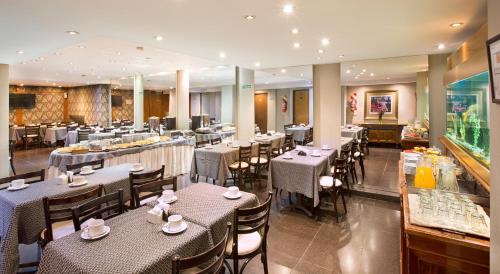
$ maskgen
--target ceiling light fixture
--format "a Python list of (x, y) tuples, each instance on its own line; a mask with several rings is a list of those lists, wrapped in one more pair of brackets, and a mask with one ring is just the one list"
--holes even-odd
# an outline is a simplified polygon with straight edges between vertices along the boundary
[(162, 41), (163, 39), (163, 37), (159, 35), (157, 35), (153, 37), (154, 39), (158, 41)]
[(294, 6), (291, 4), (287, 4), (283, 6), (283, 13), (288, 14), (290, 14), (294, 12)]
[(437, 48), (440, 50), (441, 50), (445, 49), (445, 45), (443, 43), (439, 43), (441, 44), (438, 44)]
[(219, 65), (214, 68), (219, 69), (223, 69), (227, 67), (223, 65)]
[(453, 22), (455, 23), (451, 23), (450, 26), (450, 27), (455, 28), (461, 27), (464, 23), (462, 22)]
[(300, 48), (301, 45), (299, 44), (301, 43), (295, 42), (293, 45), (294, 48)]
[(296, 28), (293, 28), (291, 31), (292, 34), (298, 34), (299, 32), (300, 31)]
[(337, 57), (342, 58), (345, 56), (342, 54), (341, 54)]
[(370, 73), (370, 77), (373, 77), (374, 75), (374, 73)]
[(346, 74), (350, 74), (351, 72), (352, 71), (348, 69), (347, 71), (346, 69)]
[(362, 69), (363, 74), (365, 71), (366, 73), (366, 69)]
[(322, 49), (318, 49), (318, 53), (321, 54), (325, 53), (324, 52), (324, 50)]
[(83, 45), (79, 45), (78, 48), (83, 49), (87, 47)]
[(359, 79), (359, 76), (356, 76), (353, 78), (358, 79)]
[(226, 53), (222, 51), (222, 52), (219, 53), (219, 57), (223, 59), (226, 58)]
[(77, 31), (72, 30), (70, 31), (66, 31), (67, 34), (74, 36), (79, 34), (79, 32)]
[(24, 51), (22, 50), (17, 50), (16, 53), (19, 54), (24, 54)]
[(260, 67), (261, 63), (260, 65), (260, 62), (256, 62), (255, 65), (255, 67)]
[(300, 77), (303, 77), (305, 75), (302, 73), (300, 73)]
[(254, 15), (245, 15), (244, 17), (245, 19), (250, 21), (251, 20), (255, 19), (257, 17)]
[(386, 77), (386, 80), (390, 80), (391, 78), (390, 77)]
[(322, 38), (321, 40), (321, 44), (324, 46), (326, 46), (330, 44), (330, 40), (327, 38)]
[(284, 69), (281, 69), (281, 73), (286, 73), (287, 72), (286, 69), (282, 68)]

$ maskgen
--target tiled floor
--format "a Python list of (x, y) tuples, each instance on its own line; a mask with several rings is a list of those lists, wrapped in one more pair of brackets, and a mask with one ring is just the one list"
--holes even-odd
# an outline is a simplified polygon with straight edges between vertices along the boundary
[[(386, 274), (399, 273), (399, 230), (400, 214), (397, 203), (393, 203), (356, 196), (347, 197), (347, 216), (338, 224), (330, 213), (324, 212), (322, 218), (318, 221), (310, 218), (301, 212), (284, 209), (278, 210), (278, 202), (274, 200), (270, 220), (270, 229), (268, 237), (268, 254), (269, 272), (274, 274), (289, 273), (382, 273)], [(378, 148), (372, 148), (365, 164), (367, 175), (364, 183), (369, 186), (386, 188), (396, 191), (397, 178), (397, 160), (399, 156), (397, 150)], [(33, 150), (16, 152), (15, 159), (15, 165), (18, 172), (25, 172), (47, 167), (47, 162), (50, 149)], [(263, 273), (262, 265), (259, 258), (254, 258), (243, 273)], [(266, 189), (263, 182), (262, 187), (256, 186), (249, 186), (244, 190), (256, 193), (261, 201), (265, 199)], [(189, 180), (185, 175), (182, 181), (183, 186), (191, 184)]]

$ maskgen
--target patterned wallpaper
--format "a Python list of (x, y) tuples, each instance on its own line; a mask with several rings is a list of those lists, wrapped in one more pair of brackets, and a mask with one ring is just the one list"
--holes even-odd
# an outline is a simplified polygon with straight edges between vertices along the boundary
[[(28, 93), (36, 95), (36, 103), (34, 109), (22, 109), (22, 118), (24, 124), (34, 124), (50, 122), (58, 122), (63, 121), (64, 117), (63, 109), (64, 101), (64, 89), (53, 87), (44, 87), (26, 86), (22, 87), (18, 86), (10, 86), (9, 89), (10, 93)], [(9, 110), (9, 124), (16, 124), (16, 110), (11, 108)]]
[(75, 115), (84, 116), (85, 120), (85, 123), (90, 124), (98, 123), (100, 125), (108, 126), (109, 104), (110, 104), (109, 100), (110, 85), (93, 85), (91, 86), (84, 86), (67, 89), (68, 93), (68, 115)]
[[(133, 93), (133, 91), (131, 90), (113, 90), (111, 95), (115, 95), (122, 96), (122, 106), (120, 107), (112, 107), (113, 119), (114, 120), (129, 120), (133, 121), (134, 117)], [(127, 102), (129, 103), (131, 104), (127, 104)]]

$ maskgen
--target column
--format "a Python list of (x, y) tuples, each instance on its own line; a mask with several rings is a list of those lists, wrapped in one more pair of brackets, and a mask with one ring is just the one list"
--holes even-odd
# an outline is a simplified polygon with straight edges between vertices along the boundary
[(169, 112), (168, 116), (170, 116), (175, 117), (177, 112), (176, 103), (176, 94), (175, 90), (170, 90), (169, 93)]
[(313, 121), (314, 134), (313, 138), (314, 146), (328, 145), (340, 149), (341, 145), (341, 121), (342, 103), (340, 75), (340, 66), (339, 62), (334, 64), (314, 65), (313, 68), (313, 90), (314, 94), (313, 98), (314, 114), (314, 123)]
[(189, 71), (185, 70), (177, 70), (176, 75), (176, 119), (177, 129), (184, 130), (190, 129), (189, 128)]
[(229, 85), (227, 86), (223, 86), (221, 89), (221, 123), (229, 123), (233, 124), (235, 121), (235, 117), (236, 97), (235, 86), (233, 85)]
[(144, 126), (144, 97), (143, 76), (141, 75), (136, 75), (134, 78), (134, 125), (136, 130), (143, 130)]
[(255, 119), (254, 76), (254, 71), (244, 68), (236, 67), (236, 87), (237, 101), (236, 124), (236, 140), (247, 141), (254, 138), (255, 132)]
[(446, 54), (440, 54), (438, 55), (429, 55), (429, 70), (428, 74), (429, 88), (429, 135), (430, 146), (435, 146), (441, 148), (443, 148), (441, 143), (439, 141), (439, 137), (444, 135), (446, 130), (446, 93), (444, 85), (444, 75), (448, 69), (447, 65)]
[(0, 129), (0, 160), (0, 178), (7, 177), (9, 176), (10, 167), (9, 156), (9, 130), (8, 126), (9, 122), (9, 66), (5, 64), (0, 64), (0, 125), (2, 125)]
[(426, 106), (429, 102), (428, 101), (428, 97), (426, 96), (427, 84), (427, 72), (425, 71), (423, 72), (417, 72), (416, 79), (416, 102), (417, 100), (416, 109), (416, 119), (420, 121), (423, 125), (425, 118), (424, 114), (425, 112)]

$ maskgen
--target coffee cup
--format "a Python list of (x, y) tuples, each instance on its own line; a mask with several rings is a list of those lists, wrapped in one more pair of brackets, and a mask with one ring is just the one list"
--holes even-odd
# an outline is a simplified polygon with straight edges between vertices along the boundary
[(162, 193), (163, 199), (168, 201), (172, 199), (174, 196), (174, 191), (172, 190), (164, 190)]
[(231, 196), (235, 196), (238, 195), (239, 191), (239, 188), (235, 186), (232, 186), (228, 188), (228, 191)]
[(101, 235), (105, 232), (104, 220), (100, 219), (90, 219), (87, 226), (88, 230), (88, 235), (91, 237), (95, 237)]
[(83, 173), (87, 173), (92, 171), (92, 169), (93, 171), (92, 166), (84, 166), (81, 168), (81, 172)]
[(59, 180), (60, 178), (62, 182), (62, 184), (67, 184), (68, 182), (68, 176), (64, 174), (62, 174), (58, 176)]
[(73, 181), (76, 185), (77, 184), (81, 183), (85, 181), (85, 177), (83, 176), (76, 175), (74, 176), (73, 177)]
[(25, 183), (25, 179), (18, 179), (11, 181), (10, 186), (13, 188), (17, 188), (22, 187)]
[(325, 149), (329, 149), (329, 146), (327, 145), (323, 145), (322, 148)]
[(68, 176), (68, 180), (70, 183), (74, 181), (73, 180), (74, 172), (72, 171), (66, 171), (66, 175)]
[(142, 165), (139, 163), (135, 163), (132, 165), (134, 170), (137, 170), (142, 169)]
[(168, 224), (169, 229), (173, 231), (177, 231), (181, 229), (182, 225), (182, 223), (183, 217), (180, 215), (172, 215), (168, 217), (168, 221), (169, 225)]

